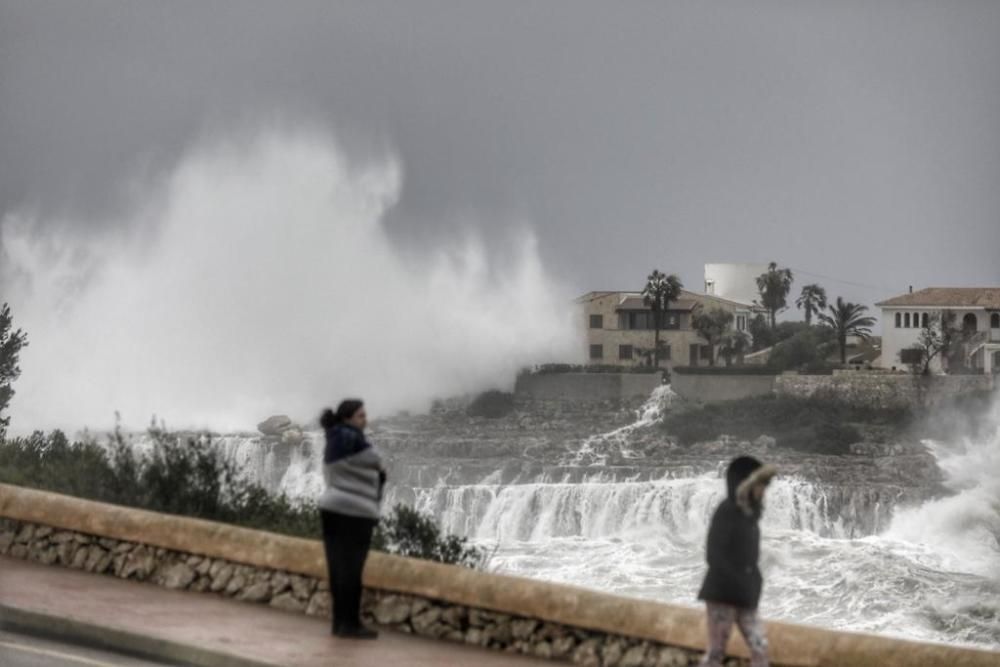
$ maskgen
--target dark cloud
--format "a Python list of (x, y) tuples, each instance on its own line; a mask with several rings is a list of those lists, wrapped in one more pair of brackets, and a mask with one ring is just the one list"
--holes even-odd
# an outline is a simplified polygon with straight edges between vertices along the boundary
[(1000, 4), (989, 2), (543, 2), (86, 2), (0, 2), (0, 212), (30, 206), (50, 214), (70, 211), (94, 226), (112, 218), (124, 184), (167, 165), (204, 132), (262, 118), (301, 119), (331, 127), (358, 154), (392, 149), (407, 170), (402, 202), (388, 222), (402, 243), (475, 225), (493, 239), (511, 222), (527, 221), (537, 229), (546, 259), (582, 289), (634, 287), (652, 266), (679, 273), (697, 287), (704, 261), (777, 260), (800, 269), (859, 284), (826, 282), (830, 290), (870, 302), (908, 285), (1000, 283), (1000, 187)]

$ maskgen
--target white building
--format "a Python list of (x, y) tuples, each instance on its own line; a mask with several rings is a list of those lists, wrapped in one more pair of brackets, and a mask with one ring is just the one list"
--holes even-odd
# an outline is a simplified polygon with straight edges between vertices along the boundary
[(705, 294), (745, 304), (752, 304), (760, 300), (760, 296), (756, 282), (757, 278), (768, 271), (768, 265), (759, 263), (713, 263), (704, 265)]
[(946, 366), (957, 365), (987, 373), (1000, 373), (1000, 287), (986, 288), (927, 288), (892, 298), (876, 304), (882, 311), (882, 353), (879, 365), (884, 368), (907, 369), (909, 361), (907, 350), (917, 344), (921, 329), (934, 317), (941, 318), (945, 312), (952, 312), (955, 316), (955, 325), (964, 331), (963, 342), (948, 361), (936, 357), (930, 366), (934, 372), (943, 372)]

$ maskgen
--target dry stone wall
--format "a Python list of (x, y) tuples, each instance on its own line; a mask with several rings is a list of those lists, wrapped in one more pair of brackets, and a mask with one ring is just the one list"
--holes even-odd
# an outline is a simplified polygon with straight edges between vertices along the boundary
[[(329, 617), (332, 600), (326, 580), (165, 549), (143, 544), (57, 529), (45, 525), (0, 518), (0, 555), (158, 585), (171, 589), (219, 595), (243, 602), (265, 604), (286, 611)], [(368, 621), (406, 633), (476, 645), (500, 651), (524, 654), (592, 667), (684, 667), (697, 664), (701, 656), (694, 651), (626, 637), (565, 626), (561, 624), (391, 592), (367, 589), (363, 598), (364, 615)], [(726, 664), (731, 667), (748, 664), (740, 659), (730, 659)]]

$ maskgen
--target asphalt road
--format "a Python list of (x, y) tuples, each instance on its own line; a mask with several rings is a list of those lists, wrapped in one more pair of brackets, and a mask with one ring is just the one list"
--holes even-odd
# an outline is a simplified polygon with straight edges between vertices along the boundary
[(163, 667), (162, 663), (158, 663), (127, 656), (119, 655), (105, 650), (83, 647), (49, 638), (42, 638), (0, 630), (0, 664), (4, 667)]

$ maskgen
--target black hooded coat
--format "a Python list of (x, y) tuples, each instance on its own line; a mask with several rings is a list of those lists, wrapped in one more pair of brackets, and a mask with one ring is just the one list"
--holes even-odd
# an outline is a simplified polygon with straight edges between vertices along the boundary
[(707, 541), (707, 560), (709, 568), (698, 596), (701, 600), (728, 604), (747, 609), (757, 609), (762, 589), (762, 577), (758, 567), (760, 536), (758, 522), (762, 508), (753, 501), (750, 491), (755, 484), (770, 479), (775, 470), (750, 457), (740, 457), (730, 463), (726, 476), (728, 496), (717, 508), (712, 518)]

